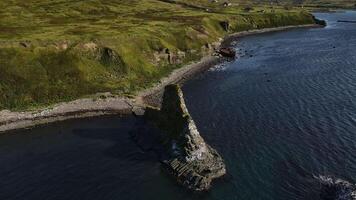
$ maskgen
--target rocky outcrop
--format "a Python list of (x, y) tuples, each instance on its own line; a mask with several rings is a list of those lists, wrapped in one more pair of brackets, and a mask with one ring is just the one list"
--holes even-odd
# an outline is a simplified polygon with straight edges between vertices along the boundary
[(313, 19), (316, 25), (317, 24), (323, 26), (327, 26), (327, 22), (324, 20), (319, 19), (314, 16), (313, 15)]
[(119, 73), (126, 73), (125, 64), (122, 58), (121, 57), (115, 50), (105, 46), (98, 44), (94, 42), (88, 42), (90, 43), (79, 44), (74, 47), (77, 50), (82, 53), (84, 53), (92, 58), (93, 58), (98, 61), (103, 65), (110, 68)]
[(145, 113), (145, 117), (150, 120), (153, 120), (158, 127), (162, 130), (161, 140), (169, 153), (169, 158), (163, 161), (165, 167), (177, 178), (178, 182), (189, 189), (196, 191), (203, 191), (209, 189), (213, 179), (223, 176), (226, 172), (223, 160), (216, 150), (215, 150), (206, 143), (198, 131), (196, 126), (187, 109), (184, 100), (182, 91), (178, 85), (169, 85), (165, 87), (161, 109), (160, 110), (148, 108)]
[(233, 48), (229, 47), (227, 48), (222, 48), (218, 51), (220, 55), (224, 56), (225, 57), (231, 58), (235, 58), (236, 54), (236, 52)]
[(222, 27), (224, 31), (228, 32), (230, 27), (230, 25), (228, 21), (222, 21), (220, 22), (219, 23), (221, 27)]
[(320, 176), (315, 178), (320, 181), (321, 187), (321, 192), (320, 196), (322, 200), (356, 200), (356, 185), (344, 180), (338, 179), (332, 177), (324, 176)]
[(186, 56), (186, 53), (182, 51), (171, 51), (170, 49), (166, 48), (167, 49), (163, 49), (160, 51), (154, 52), (154, 59), (153, 63), (156, 65), (175, 64), (179, 64), (183, 63)]

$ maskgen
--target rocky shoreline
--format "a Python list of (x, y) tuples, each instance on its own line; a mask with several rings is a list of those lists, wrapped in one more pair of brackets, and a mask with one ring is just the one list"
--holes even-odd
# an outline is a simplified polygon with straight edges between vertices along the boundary
[[(221, 57), (209, 55), (203, 58), (198, 62), (183, 67), (175, 70), (167, 77), (163, 78), (160, 82), (151, 88), (140, 92), (132, 99), (124, 97), (116, 96), (109, 94), (99, 94), (92, 98), (84, 98), (69, 102), (61, 103), (55, 105), (49, 108), (23, 112), (14, 112), (6, 110), (0, 111), (0, 134), (12, 130), (30, 128), (35, 126), (69, 119), (82, 118), (106, 115), (129, 115), (135, 113), (142, 113), (142, 111), (147, 105), (156, 106), (160, 105), (164, 87), (170, 84), (181, 83), (194, 76), (225, 60)], [(314, 24), (307, 24), (309, 25), (288, 26), (255, 30), (241, 32), (229, 35), (221, 41), (221, 47), (226, 47), (230, 46), (231, 42), (241, 37), (257, 34), (280, 31), (297, 28), (306, 28), (321, 27), (320, 25)]]
[[(206, 56), (196, 63), (194, 63), (178, 69), (173, 72), (167, 77), (163, 78), (158, 84), (151, 88), (141, 91), (137, 96), (138, 103), (140, 104), (142, 103), (146, 105), (159, 106), (161, 103), (164, 87), (170, 84), (183, 84), (187, 80), (188, 80), (201, 72), (205, 71), (210, 68), (222, 62), (226, 61), (226, 59), (221, 57), (213, 56)], [(292, 29), (301, 28), (319, 28), (324, 26), (316, 24), (308, 24), (304, 25), (286, 26), (281, 27), (260, 29), (255, 30), (238, 32), (230, 35), (226, 37), (221, 41), (220, 46), (222, 48), (230, 47), (233, 42), (240, 38), (248, 36), (266, 33), (283, 31)]]
[(109, 96), (109, 97), (88, 98), (76, 100), (71, 102), (65, 103), (61, 103), (56, 105), (51, 108), (44, 109), (36, 111), (22, 112), (13, 112), (6, 110), (0, 111), (0, 134), (11, 130), (30, 128), (39, 125), (60, 121), (71, 119), (79, 118), (83, 118), (106, 115), (128, 115), (132, 114), (133, 105), (130, 99), (118, 97)]

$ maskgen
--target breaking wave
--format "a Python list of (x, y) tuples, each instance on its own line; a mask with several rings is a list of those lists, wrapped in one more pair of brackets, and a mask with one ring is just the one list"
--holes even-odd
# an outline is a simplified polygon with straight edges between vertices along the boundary
[(356, 185), (344, 180), (337, 178), (336, 178), (329, 176), (324, 176), (318, 175), (320, 176), (313, 176), (320, 182), (321, 186), (321, 199), (324, 200), (356, 200)]

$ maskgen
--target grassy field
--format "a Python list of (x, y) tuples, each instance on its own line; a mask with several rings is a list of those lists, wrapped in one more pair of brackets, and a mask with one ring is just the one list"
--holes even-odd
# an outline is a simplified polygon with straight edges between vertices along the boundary
[[(250, 6), (252, 7), (264, 5), (267, 6), (271, 6), (278, 7), (278, 6), (287, 8), (290, 7), (302, 7), (306, 9), (313, 9), (311, 10), (318, 9), (316, 10), (325, 9), (335, 9), (339, 8), (344, 9), (356, 9), (356, 0), (229, 0), (228, 2), (232, 3), (234, 5), (238, 5), (242, 7)], [(203, 7), (210, 7), (214, 5), (210, 3), (212, 1), (202, 0), (193, 0), (195, 1), (187, 0), (177, 0), (175, 1), (187, 4), (196, 5)], [(228, 1), (219, 1), (215, 4), (221, 4)]]
[[(225, 8), (218, 3), (213, 4), (202, 0), (193, 2), (186, 0), (173, 1), (152, 0), (25, 0), (0, 1), (0, 109), (22, 110), (35, 108), (63, 101), (67, 101), (100, 92), (110, 92), (120, 95), (131, 95), (140, 89), (147, 88), (174, 69), (192, 61), (198, 60), (204, 55), (205, 47), (232, 32), (270, 27), (313, 23), (312, 16), (307, 12), (299, 8), (288, 9), (283, 6), (259, 6), (233, 5)], [(229, 22), (230, 28), (225, 31), (220, 22)]]
[(332, 9), (334, 8), (339, 9), (356, 9), (356, 1), (352, 0), (310, 0), (305, 3), (305, 7), (312, 9)]

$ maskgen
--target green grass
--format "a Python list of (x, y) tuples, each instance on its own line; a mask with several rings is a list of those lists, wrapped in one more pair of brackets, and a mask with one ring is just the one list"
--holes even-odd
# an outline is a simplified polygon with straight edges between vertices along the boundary
[[(307, 9), (315, 10), (342, 9), (356, 9), (356, 2), (353, 0), (247, 0), (231, 0), (227, 1), (234, 5), (238, 5), (242, 7), (261, 7), (262, 4), (268, 7), (280, 8), (284, 8), (303, 7)], [(187, 0), (176, 0), (174, 1), (186, 5), (191, 5), (201, 7), (208, 7), (213, 8), (217, 5), (221, 5), (224, 1), (220, 1), (213, 4), (206, 0), (193, 0), (195, 1)]]
[[(199, 58), (203, 57), (202, 48), (205, 44), (214, 42), (232, 32), (261, 28), (313, 23), (312, 16), (302, 9), (286, 9), (282, 6), (263, 6), (253, 5), (253, 10), (245, 12), (245, 5), (224, 8), (219, 4), (210, 4), (202, 0), (192, 3), (188, 1), (166, 2), (158, 0), (28, 0), (8, 0), (0, 2), (0, 109), (23, 110), (44, 106), (63, 101), (67, 101), (100, 92), (110, 92), (121, 95), (131, 95), (143, 88), (149, 87), (174, 69)], [(157, 60), (157, 55), (168, 49), (172, 54), (185, 53), (180, 63), (173, 64), (164, 59)], [(229, 21), (231, 27), (229, 32), (225, 32), (220, 25), (220, 21)]]

